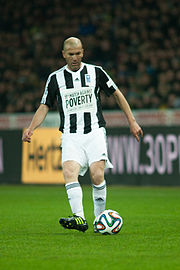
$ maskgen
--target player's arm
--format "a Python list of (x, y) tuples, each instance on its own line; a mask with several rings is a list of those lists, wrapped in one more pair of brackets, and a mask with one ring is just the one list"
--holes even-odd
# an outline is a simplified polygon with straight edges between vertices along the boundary
[(122, 110), (125, 114), (127, 118), (130, 128), (131, 133), (133, 134), (137, 141), (139, 141), (139, 134), (142, 138), (143, 136), (143, 132), (141, 128), (136, 121), (133, 115), (130, 107), (127, 101), (124, 96), (118, 88), (117, 90), (115, 90), (113, 94), (118, 105)]
[(45, 118), (49, 110), (49, 107), (47, 105), (43, 104), (41, 104), (34, 115), (30, 124), (28, 128), (23, 132), (22, 141), (31, 143), (31, 136), (33, 135), (33, 131), (39, 126), (41, 125)]
[(128, 120), (130, 128), (131, 133), (133, 134), (137, 141), (139, 141), (139, 134), (142, 138), (143, 134), (142, 130), (140, 127), (137, 123), (133, 115), (129, 105), (125, 98), (114, 82), (112, 80), (108, 74), (101, 68), (98, 69), (99, 75), (99, 81), (100, 89), (102, 89), (105, 93), (108, 97), (109, 96), (112, 94), (113, 94), (115, 98), (117, 103), (121, 109), (122, 109), (126, 116)]

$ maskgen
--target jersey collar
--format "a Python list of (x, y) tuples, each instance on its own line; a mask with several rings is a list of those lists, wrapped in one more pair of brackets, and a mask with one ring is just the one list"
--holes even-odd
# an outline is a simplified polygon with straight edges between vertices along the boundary
[(74, 74), (79, 72), (83, 69), (85, 64), (82, 62), (81, 61), (81, 66), (79, 70), (75, 71), (71, 71), (66, 64), (65, 68), (69, 73), (70, 73)]

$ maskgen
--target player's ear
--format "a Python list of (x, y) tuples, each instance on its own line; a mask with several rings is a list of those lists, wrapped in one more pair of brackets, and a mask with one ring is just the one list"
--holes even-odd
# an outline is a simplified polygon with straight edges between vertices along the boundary
[(64, 59), (65, 57), (65, 52), (66, 51), (62, 50), (62, 55)]

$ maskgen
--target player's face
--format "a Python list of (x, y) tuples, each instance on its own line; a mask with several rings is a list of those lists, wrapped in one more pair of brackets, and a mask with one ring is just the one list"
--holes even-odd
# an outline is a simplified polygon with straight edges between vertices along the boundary
[(79, 47), (71, 48), (72, 47), (66, 48), (66, 49), (62, 51), (63, 56), (65, 59), (67, 63), (69, 69), (73, 71), (75, 71), (79, 70), (81, 66), (81, 62), (83, 55), (83, 48), (81, 46), (77, 46)]

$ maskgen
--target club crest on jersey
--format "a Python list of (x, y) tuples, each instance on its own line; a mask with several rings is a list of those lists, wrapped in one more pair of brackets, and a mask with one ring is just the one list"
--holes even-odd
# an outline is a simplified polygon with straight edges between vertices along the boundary
[(90, 79), (90, 75), (89, 74), (85, 74), (85, 80), (86, 84), (89, 84), (91, 80)]

